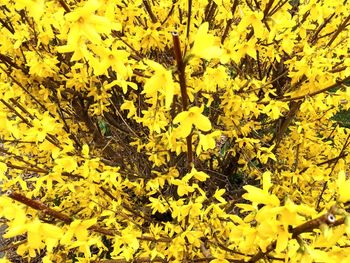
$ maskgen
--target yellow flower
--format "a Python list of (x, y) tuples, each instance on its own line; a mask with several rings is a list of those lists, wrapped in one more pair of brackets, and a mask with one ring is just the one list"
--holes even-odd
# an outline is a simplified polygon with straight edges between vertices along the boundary
[(137, 110), (135, 106), (134, 105), (133, 101), (129, 100), (124, 100), (124, 102), (121, 106), (120, 109), (123, 110), (127, 110), (129, 111), (127, 117), (128, 118), (130, 118), (135, 115), (136, 117)]
[(270, 172), (266, 172), (262, 175), (263, 179), (263, 189), (258, 188), (254, 186), (248, 185), (242, 187), (248, 192), (243, 195), (244, 200), (245, 199), (250, 201), (254, 204), (252, 205), (262, 204), (274, 206), (279, 206), (280, 202), (277, 196), (269, 193), (269, 189), (270, 189), (272, 185), (271, 180), (271, 174)]
[(125, 79), (126, 80), (130, 78), (132, 74), (131, 69), (127, 65), (129, 54), (126, 50), (120, 50), (117, 45), (113, 45), (110, 47), (106, 47), (102, 45), (91, 46), (91, 44), (90, 48), (97, 56), (98, 54), (99, 59), (95, 58), (94, 57), (90, 58), (90, 63), (94, 70), (94, 75), (101, 75), (108, 74), (109, 67), (117, 73), (117, 80), (120, 81)]
[(79, 44), (81, 37), (85, 37), (93, 43), (97, 44), (101, 42), (100, 34), (109, 34), (112, 28), (118, 30), (122, 29), (121, 28), (120, 24), (113, 24), (110, 20), (105, 17), (94, 14), (98, 10), (102, 3), (97, 0), (89, 0), (81, 7), (76, 8), (75, 10), (69, 13), (65, 16), (68, 22), (72, 22), (69, 26), (69, 32), (67, 38), (67, 45), (58, 47), (59, 52), (67, 52), (76, 51), (76, 49), (80, 50), (81, 48)]
[(218, 189), (220, 190), (216, 190), (213, 196), (213, 197), (221, 203), (226, 203), (226, 200), (221, 196), (225, 193), (225, 189)]
[(222, 50), (220, 48), (216, 43), (216, 38), (212, 35), (208, 34), (208, 31), (209, 25), (207, 21), (206, 23), (204, 23), (200, 26), (194, 39), (194, 43), (192, 48), (191, 53), (192, 54), (201, 58), (208, 60), (215, 58), (219, 58), (222, 54)]
[(211, 133), (204, 135), (205, 134), (200, 134), (199, 137), (199, 141), (196, 152), (198, 156), (202, 151), (206, 151), (209, 149), (214, 149), (216, 145), (216, 141), (215, 138), (219, 137), (221, 133), (219, 132), (221, 131), (215, 131)]
[(152, 210), (152, 214), (155, 214), (157, 212), (163, 213), (166, 212), (167, 209), (161, 201), (162, 200), (160, 200), (156, 198), (150, 197), (149, 199), (151, 202), (150, 207), (151, 205)]
[(45, 113), (32, 121), (33, 126), (30, 130), (26, 135), (28, 139), (29, 140), (33, 139), (39, 142), (43, 142), (48, 134), (53, 135), (61, 128), (61, 125), (56, 122), (56, 120), (49, 115), (49, 112), (45, 112)]
[(190, 179), (194, 177), (196, 179), (203, 182), (206, 181), (207, 177), (208, 178), (210, 177), (205, 173), (201, 171), (197, 171), (194, 167), (190, 170), (192, 171), (186, 175), (182, 178), (182, 182), (183, 181), (187, 183)]
[(76, 160), (71, 156), (65, 156), (65, 157), (57, 159), (54, 161), (56, 162), (58, 167), (56, 169), (59, 167), (60, 168), (64, 171), (69, 173), (72, 172), (77, 169), (78, 166)]
[(350, 199), (350, 180), (346, 180), (346, 176), (344, 171), (340, 171), (342, 172), (339, 172), (337, 183), (338, 193), (338, 201), (344, 203), (349, 201)]
[(150, 60), (146, 60), (146, 64), (154, 71), (154, 75), (146, 81), (143, 92), (148, 96), (146, 97), (155, 98), (158, 96), (158, 92), (164, 96), (165, 96), (165, 108), (169, 110), (171, 105), (175, 91), (175, 86), (174, 82), (172, 78), (172, 72), (163, 67), (162, 65)]
[(211, 128), (211, 124), (209, 118), (201, 114), (203, 110), (203, 107), (200, 108), (196, 106), (192, 107), (187, 111), (184, 111), (178, 114), (173, 120), (174, 124), (180, 123), (177, 130), (177, 135), (180, 137), (186, 137), (190, 134), (192, 129), (192, 125), (193, 125), (200, 130), (205, 131), (209, 131)]

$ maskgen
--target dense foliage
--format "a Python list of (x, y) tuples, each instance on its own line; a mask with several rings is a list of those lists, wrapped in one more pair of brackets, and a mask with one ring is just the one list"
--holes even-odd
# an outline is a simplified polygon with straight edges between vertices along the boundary
[(350, 228), (347, 209), (350, 200), (349, 155), (350, 134), (348, 128), (340, 122), (338, 113), (349, 110), (350, 50), (350, 3), (346, 0), (199, 0), (0, 0), (0, 177), (1, 182), (0, 215), (8, 227), (4, 237), (15, 241), (4, 250), (14, 250), (24, 262), (39, 257), (44, 262), (256, 262), (261, 260), (295, 262), (348, 262), (350, 258)]

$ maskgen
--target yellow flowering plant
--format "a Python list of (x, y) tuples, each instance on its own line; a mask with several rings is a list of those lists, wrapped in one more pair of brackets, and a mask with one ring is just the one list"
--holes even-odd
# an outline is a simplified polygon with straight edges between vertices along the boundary
[(338, 119), (350, 109), (350, 30), (349, 1), (313, 0), (200, 0), (122, 0), (2, 0), (0, 6), (0, 216), (6, 229), (2, 235), (7, 244), (0, 249), (6, 256), (0, 262), (12, 262), (14, 254), (26, 263), (39, 257), (42, 262), (260, 262), (346, 262), (350, 261), (349, 220), (350, 180), (349, 157), (350, 127)]

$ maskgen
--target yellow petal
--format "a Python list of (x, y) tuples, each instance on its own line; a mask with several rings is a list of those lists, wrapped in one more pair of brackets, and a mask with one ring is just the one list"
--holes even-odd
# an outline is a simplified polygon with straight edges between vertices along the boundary
[(200, 114), (197, 119), (195, 123), (194, 124), (197, 128), (203, 131), (209, 131), (212, 127), (211, 128), (211, 123), (209, 119), (207, 119), (209, 118), (205, 116), (201, 114)]

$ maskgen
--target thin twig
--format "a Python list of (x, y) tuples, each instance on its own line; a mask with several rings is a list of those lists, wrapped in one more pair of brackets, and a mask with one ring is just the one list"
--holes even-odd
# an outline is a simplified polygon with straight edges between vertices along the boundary
[[(289, 231), (292, 235), (291, 239), (298, 239), (300, 234), (310, 232), (321, 227), (321, 226), (325, 224), (330, 226), (334, 226), (342, 224), (345, 222), (344, 220), (337, 222), (335, 218), (336, 207), (334, 205), (328, 212), (315, 219), (310, 220), (296, 227), (289, 230)], [(276, 239), (269, 244), (265, 250), (265, 252), (260, 251), (249, 260), (250, 263), (259, 261), (261, 259), (268, 256), (269, 253), (273, 251), (276, 247), (277, 243)]]
[(228, 20), (223, 34), (221, 38), (221, 44), (223, 44), (225, 40), (228, 35), (228, 33), (232, 24), (234, 20), (233, 18), (237, 7), (238, 5), (238, 0), (235, 0), (232, 6), (231, 10), (232, 18)]
[(14, 34), (15, 32), (6, 22), (1, 19), (0, 18), (0, 22), (10, 33)]
[(335, 14), (335, 12), (331, 14), (318, 28), (314, 34), (311, 40), (311, 44), (312, 43), (314, 44), (316, 41), (319, 34), (324, 27), (325, 29), (325, 27), (330, 21), (334, 16)]
[(169, 18), (172, 14), (174, 12), (175, 4), (176, 4), (178, 0), (174, 0), (176, 1), (173, 1), (172, 6), (170, 10), (165, 18), (161, 23), (161, 25), (164, 25)]
[(187, 41), (189, 41), (190, 27), (191, 22), (192, 10), (192, 0), (188, 0), (188, 9), (187, 24), (186, 35)]
[[(328, 184), (328, 180), (326, 180), (323, 185), (321, 192), (317, 201), (316, 210), (318, 210), (321, 202), (322, 200), (323, 195), (326, 189)], [(339, 154), (340, 157), (344, 152), (348, 145), (349, 144), (350, 134), (349, 134)], [(337, 158), (333, 164), (333, 165), (330, 172), (329, 171), (328, 177), (332, 174), (339, 160), (339, 158)]]
[(281, 98), (280, 101), (290, 101), (303, 99), (307, 97), (315, 96), (316, 95), (327, 91), (333, 88), (337, 87), (342, 84), (350, 80), (350, 76), (347, 77), (339, 81), (337, 81), (334, 84), (320, 90), (316, 91), (313, 92), (308, 94), (302, 95), (296, 97), (286, 98)]
[(338, 28), (337, 30), (327, 44), (328, 47), (331, 46), (331, 45), (337, 37), (341, 32), (342, 31), (346, 28), (347, 24), (350, 20), (350, 15), (348, 15), (348, 16)]
[(157, 23), (158, 19), (157, 18), (153, 12), (151, 6), (148, 1), (149, 0), (143, 0), (143, 3), (147, 12), (149, 15), (153, 23)]
[[(74, 220), (69, 216), (56, 210), (50, 208), (42, 202), (28, 198), (21, 194), (9, 190), (6, 194), (10, 198), (28, 206), (34, 209), (42, 212), (47, 215), (60, 220), (69, 225)], [(94, 225), (90, 227), (89, 226), (88, 230), (105, 235), (112, 236), (119, 235), (119, 231), (102, 228), (98, 225)], [(157, 238), (146, 236), (140, 236), (136, 238), (139, 240), (146, 241), (159, 242), (163, 242), (167, 243), (172, 242), (172, 238), (162, 237)]]
[(6, 246), (0, 248), (0, 252), (3, 252), (11, 249), (11, 250), (18, 247), (19, 246), (27, 242), (27, 239), (25, 239), (20, 241), (14, 242)]
[(65, 10), (67, 13), (71, 12), (71, 11), (67, 4), (64, 0), (58, 0), (60, 4)]

